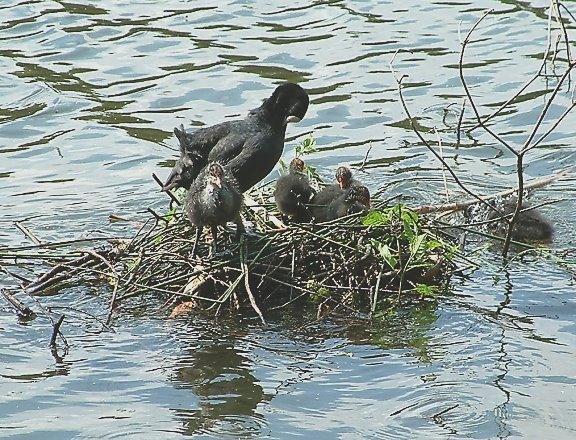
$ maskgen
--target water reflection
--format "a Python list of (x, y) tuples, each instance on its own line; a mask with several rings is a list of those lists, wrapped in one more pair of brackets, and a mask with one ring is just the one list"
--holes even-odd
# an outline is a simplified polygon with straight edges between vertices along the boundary
[[(219, 336), (212, 331), (204, 334), (197, 334), (199, 341), (195, 341), (192, 348), (185, 348), (185, 352), (180, 356), (172, 369), (173, 373), (168, 377), (177, 389), (190, 390), (193, 397), (192, 401), (197, 402), (193, 408), (178, 407), (173, 409), (176, 419), (181, 421), (184, 434), (189, 435), (211, 432), (218, 432), (222, 434), (257, 435), (261, 434), (260, 425), (264, 423), (264, 417), (257, 412), (258, 405), (271, 398), (264, 391), (253, 371), (253, 360), (248, 352), (238, 347), (240, 341), (247, 333), (236, 330), (226, 336)], [(236, 327), (231, 321), (229, 324)]]
[[(355, 325), (347, 320), (324, 320), (313, 326), (301, 327), (303, 310), (299, 307), (286, 310), (279, 316), (282, 323), (271, 322), (271, 327), (259, 335), (252, 330), (241, 330), (246, 324), (227, 320), (216, 325), (194, 318), (194, 334), (186, 334), (185, 327), (177, 331), (188, 346), (171, 368), (170, 380), (176, 389), (190, 389), (192, 406), (173, 409), (176, 418), (182, 421), (185, 434), (217, 433), (221, 435), (261, 435), (267, 424), (265, 413), (276, 397), (282, 401), (299, 389), (304, 394), (313, 393), (317, 386), (323, 387), (328, 377), (346, 384), (346, 371), (353, 366), (349, 365), (340, 374), (334, 363), (345, 365), (345, 352), (364, 351), (351, 346), (366, 347), (375, 346), (385, 351), (400, 352), (425, 364), (441, 358), (443, 353), (426, 334), (434, 327), (437, 316), (434, 302), (399, 309), (382, 322), (373, 326)], [(368, 367), (361, 375), (367, 380), (384, 386), (380, 379), (383, 372), (373, 366), (383, 365), (387, 356), (372, 348), (362, 355), (361, 365)], [(285, 359), (279, 363), (287, 365), (292, 374), (278, 383), (274, 377), (276, 368), (274, 358)], [(277, 332), (290, 327), (288, 339), (280, 338)], [(272, 365), (268, 368), (255, 365), (259, 358)], [(308, 347), (308, 353), (304, 354), (297, 348), (302, 344)], [(198, 332), (205, 325), (213, 328)], [(291, 429), (297, 432), (301, 429), (295, 425)], [(310, 311), (309, 318), (313, 320), (313, 310)]]

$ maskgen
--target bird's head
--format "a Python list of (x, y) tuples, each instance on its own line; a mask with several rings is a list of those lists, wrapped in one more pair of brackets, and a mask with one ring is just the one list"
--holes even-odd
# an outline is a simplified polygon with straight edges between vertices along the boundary
[(341, 189), (343, 190), (348, 188), (351, 180), (352, 178), (352, 174), (349, 168), (348, 168), (344, 166), (340, 166), (336, 171), (336, 179)]

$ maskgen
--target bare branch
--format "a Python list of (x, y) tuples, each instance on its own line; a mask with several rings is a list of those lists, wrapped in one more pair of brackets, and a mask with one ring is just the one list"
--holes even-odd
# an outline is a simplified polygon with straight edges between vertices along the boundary
[(13, 223), (15, 224), (15, 226), (36, 245), (42, 245), (42, 242), (25, 226), (21, 223), (17, 221)]
[(565, 110), (561, 116), (555, 120), (551, 127), (543, 134), (529, 147), (524, 151), (526, 152), (531, 150), (539, 146), (545, 139), (549, 135), (553, 132), (556, 128), (565, 118), (576, 106), (576, 102), (573, 102), (569, 107), (565, 109)]
[[(445, 212), (448, 211), (460, 211), (479, 202), (475, 197), (473, 200), (465, 200), (467, 201), (438, 205), (422, 205), (411, 210), (420, 213)], [(569, 173), (572, 169), (572, 167), (568, 167), (563, 170), (551, 176), (533, 181), (525, 185), (523, 189), (532, 189), (542, 187), (554, 181), (559, 179)], [(517, 187), (512, 189), (503, 191), (486, 196), (481, 196), (480, 198), (485, 201), (491, 200), (499, 197), (503, 197), (514, 193), (518, 191)]]
[(468, 194), (480, 202), (486, 204), (491, 207), (487, 202), (467, 188), (461, 181), (442, 156), (439, 155), (436, 151), (421, 134), (414, 124), (414, 120), (406, 104), (402, 91), (402, 82), (406, 75), (405, 75), (398, 79), (397, 80), (398, 90), (401, 103), (404, 110), (411, 124), (412, 129), (417, 136), (421, 141), (443, 165), (448, 171), (458, 185)]
[(55, 349), (56, 347), (56, 339), (58, 335), (60, 332), (60, 328), (64, 320), (65, 316), (66, 315), (61, 315), (57, 322), (53, 325), (53, 330), (50, 341), (49, 346), (51, 348)]
[(547, 100), (545, 105), (540, 114), (538, 119), (534, 125), (532, 130), (519, 153), (519, 154), (523, 154), (530, 149), (530, 144), (533, 139), (534, 138), (554, 100), (558, 93), (561, 89), (565, 80), (568, 78), (572, 70), (576, 64), (570, 64), (559, 80), (558, 83)]
[(483, 120), (475, 103), (468, 85), (464, 76), (464, 65), (463, 61), (466, 47), (470, 41), (470, 38), (472, 34), (478, 26), (493, 10), (488, 10), (483, 15), (472, 27), (468, 32), (462, 43), (459, 62), (459, 75), (464, 89), (476, 117), (479, 127), (481, 127), (516, 156), (518, 154), (515, 149), (502, 138), (488, 127)]

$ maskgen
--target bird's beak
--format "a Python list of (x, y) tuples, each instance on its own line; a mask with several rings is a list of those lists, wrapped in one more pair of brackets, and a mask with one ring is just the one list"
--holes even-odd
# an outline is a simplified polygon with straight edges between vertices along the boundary
[(220, 177), (216, 176), (211, 176), (210, 180), (211, 184), (215, 186), (221, 190), (222, 184)]
[(166, 181), (162, 187), (162, 191), (167, 191), (172, 189), (176, 187), (180, 184), (181, 180), (181, 176), (179, 172), (174, 168), (171, 172), (169, 176)]
[(286, 122), (289, 123), (296, 123), (302, 121), (300, 120), (302, 119), (297, 116), (293, 115), (289, 115), (286, 119)]

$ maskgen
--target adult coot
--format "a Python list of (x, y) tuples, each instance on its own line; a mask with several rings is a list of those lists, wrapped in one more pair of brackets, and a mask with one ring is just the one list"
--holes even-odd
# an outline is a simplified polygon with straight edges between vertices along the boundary
[(188, 193), (184, 205), (184, 209), (191, 223), (197, 227), (195, 244), (192, 253), (192, 259), (195, 255), (197, 244), (204, 226), (210, 226), (213, 239), (212, 251), (215, 255), (217, 248), (217, 226), (222, 225), (229, 221), (235, 221), (237, 226), (237, 240), (244, 230), (240, 215), (240, 211), (242, 204), (242, 195), (235, 180), (225, 168), (217, 162), (213, 162), (202, 170), (195, 180)]
[(367, 212), (371, 205), (369, 191), (365, 186), (355, 185), (349, 187), (346, 191), (328, 205), (326, 216), (327, 220), (332, 220), (355, 213), (362, 212)]
[[(529, 205), (523, 203), (522, 210), (518, 216), (513, 229), (511, 238), (516, 241), (529, 242), (533, 241), (542, 242), (551, 242), (553, 234), (553, 227), (550, 221), (543, 216), (540, 212), (535, 209), (531, 209)], [(502, 220), (488, 224), (488, 230), (496, 235), (505, 236), (508, 230), (508, 222), (501, 219), (502, 215), (511, 217), (516, 208), (517, 198), (512, 198), (505, 201), (500, 211), (492, 210), (487, 215), (487, 220), (495, 220), (500, 219)]]
[(295, 222), (306, 222), (311, 220), (311, 214), (306, 204), (308, 203), (315, 192), (311, 186), (304, 172), (305, 166), (304, 161), (296, 156), (290, 163), (289, 168), (289, 172), (279, 178), (276, 184), (274, 195), (276, 204), (280, 212)]
[(282, 154), (287, 123), (300, 121), (306, 113), (309, 103), (309, 96), (302, 87), (293, 83), (284, 83), (277, 87), (271, 96), (265, 100), (260, 107), (251, 111), (245, 119), (225, 122), (189, 133), (181, 127), (174, 130), (180, 144), (180, 157), (162, 189), (167, 190), (177, 187), (189, 188), (202, 169), (209, 163), (215, 161), (226, 165), (238, 183), (239, 191), (244, 192), (264, 178), (274, 167)]
[(311, 206), (312, 216), (319, 222), (327, 221), (327, 212), (330, 204), (344, 194), (345, 191), (352, 186), (362, 186), (362, 184), (356, 180), (352, 178), (352, 174), (349, 168), (342, 166), (336, 170), (336, 184), (328, 185), (315, 195), (311, 201)]

